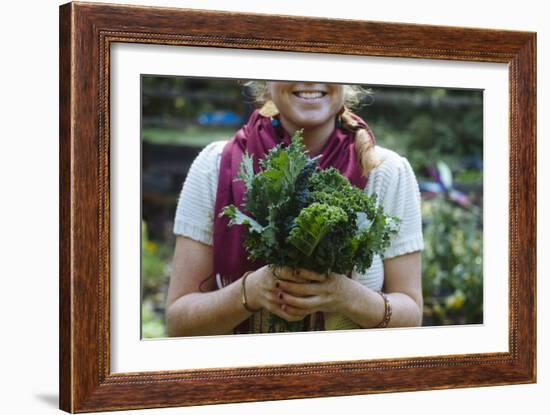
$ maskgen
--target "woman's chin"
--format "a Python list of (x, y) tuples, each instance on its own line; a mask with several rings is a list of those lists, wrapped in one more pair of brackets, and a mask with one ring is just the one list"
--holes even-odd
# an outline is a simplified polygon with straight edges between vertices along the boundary
[(333, 123), (333, 117), (319, 117), (312, 116), (308, 117), (302, 117), (294, 122), (296, 126), (297, 125), (299, 129), (311, 130), (325, 126), (329, 123)]

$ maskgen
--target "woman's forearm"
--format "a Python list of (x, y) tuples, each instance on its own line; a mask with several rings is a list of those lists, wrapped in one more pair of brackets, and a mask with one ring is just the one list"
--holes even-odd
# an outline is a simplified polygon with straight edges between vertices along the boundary
[[(347, 284), (346, 295), (349, 301), (344, 301), (342, 313), (362, 327), (366, 328), (375, 327), (384, 319), (385, 311), (385, 307), (384, 300), (379, 293), (353, 280), (349, 280), (349, 284)], [(386, 294), (392, 309), (392, 314), (389, 322), (388, 327), (409, 327), (422, 325), (422, 311), (420, 306), (411, 297), (403, 293), (395, 292)]]
[(176, 337), (202, 335), (214, 335), (229, 334), (239, 324), (251, 315), (243, 306), (241, 299), (241, 280), (238, 280), (219, 290), (203, 293), (190, 293), (179, 298), (168, 307), (166, 313), (166, 324), (168, 335)]

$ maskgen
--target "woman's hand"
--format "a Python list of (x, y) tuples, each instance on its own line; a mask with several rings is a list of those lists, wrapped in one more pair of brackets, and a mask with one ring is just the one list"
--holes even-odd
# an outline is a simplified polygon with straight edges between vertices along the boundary
[[(319, 284), (328, 280), (327, 276), (302, 269), (295, 270), (285, 267), (276, 267), (268, 265), (255, 271), (248, 276), (246, 282), (247, 302), (250, 307), (254, 309), (259, 309), (263, 308), (276, 315), (290, 322), (302, 320), (308, 315), (313, 313), (318, 310), (311, 310), (311, 307), (296, 307), (286, 300), (292, 297), (301, 295), (296, 292), (291, 291), (293, 286), (308, 286), (314, 284)], [(324, 286), (326, 291), (333, 289), (333, 285), (325, 284)], [(287, 284), (288, 291), (283, 290), (283, 284)]]
[[(362, 327), (375, 327), (384, 319), (385, 305), (382, 296), (377, 292), (346, 276), (333, 273), (325, 275), (302, 269), (293, 270), (286, 267), (274, 269), (276, 279), (273, 284), (272, 289), (275, 300), (270, 311), (289, 321), (297, 321), (314, 312), (331, 312), (343, 314)], [(421, 258), (419, 251), (389, 259), (384, 261), (385, 283), (385, 291), (389, 299), (393, 311), (389, 327), (402, 327), (420, 325), (422, 313)]]
[(277, 295), (282, 310), (287, 314), (303, 318), (307, 315), (318, 311), (327, 312), (343, 312), (345, 307), (346, 299), (349, 299), (349, 291), (353, 283), (346, 276), (334, 273), (326, 274), (320, 274), (304, 269), (299, 269), (293, 270), (285, 267), (276, 269), (275, 272), (279, 279), (276, 283)]
[[(298, 272), (283, 268), (280, 272), (276, 271), (281, 278), (276, 286), (279, 291), (282, 309), (289, 315), (307, 315), (317, 311), (326, 312), (334, 312), (343, 314), (362, 327), (376, 327), (385, 317), (385, 307), (384, 300), (380, 294), (357, 281), (340, 274), (319, 275), (302, 269)], [(404, 327), (421, 325), (422, 309), (421, 262), (421, 252), (415, 252), (388, 259), (384, 261), (385, 282), (384, 287), (392, 308), (392, 313), (389, 327)]]

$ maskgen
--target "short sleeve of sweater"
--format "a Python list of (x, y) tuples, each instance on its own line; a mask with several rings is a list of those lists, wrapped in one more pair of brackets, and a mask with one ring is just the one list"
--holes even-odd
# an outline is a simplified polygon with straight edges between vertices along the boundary
[(424, 249), (419, 188), (415, 175), (408, 161), (391, 150), (376, 146), (377, 156), (382, 163), (370, 172), (366, 190), (370, 194), (376, 193), (383, 206), (385, 212), (400, 218), (400, 227), (390, 246), (386, 250), (382, 256), (386, 259)]
[(225, 141), (217, 141), (206, 146), (199, 154), (193, 162), (181, 189), (177, 205), (173, 230), (174, 234), (185, 236), (208, 245), (213, 245), (213, 215), (215, 204), (220, 160), (222, 151)]

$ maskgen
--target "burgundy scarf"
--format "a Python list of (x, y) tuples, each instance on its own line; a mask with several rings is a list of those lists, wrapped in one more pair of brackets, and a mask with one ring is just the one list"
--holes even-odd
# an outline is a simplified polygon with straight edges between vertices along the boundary
[[(213, 244), (214, 276), (219, 274), (219, 280), (225, 286), (240, 278), (247, 271), (257, 269), (266, 264), (258, 262), (254, 263), (248, 260), (246, 251), (242, 243), (246, 234), (245, 226), (228, 226), (228, 218), (219, 216), (224, 207), (231, 204), (241, 208), (244, 200), (245, 187), (243, 182), (235, 179), (239, 171), (242, 157), (245, 152), (253, 156), (255, 173), (259, 171), (259, 160), (265, 156), (269, 150), (281, 142), (285, 145), (289, 144), (291, 139), (289, 135), (280, 125), (274, 126), (271, 118), (262, 116), (257, 109), (252, 114), (247, 122), (224, 147), (221, 158), (214, 215)], [(354, 143), (354, 133), (340, 128), (335, 128), (321, 152), (322, 156), (319, 161), (319, 168), (324, 169), (330, 167), (336, 168), (354, 185), (362, 189), (366, 186), (367, 180), (362, 174), (362, 170), (358, 163)], [(368, 128), (365, 122), (358, 117), (353, 116), (362, 128)]]

